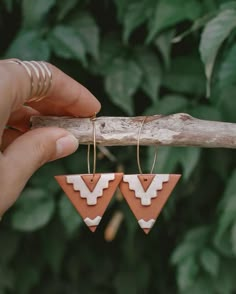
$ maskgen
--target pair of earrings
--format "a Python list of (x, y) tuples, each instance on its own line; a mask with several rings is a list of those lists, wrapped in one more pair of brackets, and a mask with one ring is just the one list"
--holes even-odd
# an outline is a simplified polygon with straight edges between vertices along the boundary
[(107, 173), (96, 173), (96, 141), (95, 118), (91, 119), (93, 124), (93, 150), (94, 154), (93, 169), (93, 174), (90, 170), (90, 145), (88, 145), (88, 154), (87, 158), (88, 164), (88, 174), (64, 175), (55, 176), (57, 181), (68, 197), (91, 231), (94, 232), (99, 224), (108, 205), (118, 186), (120, 190), (136, 218), (140, 226), (146, 234), (150, 231), (167, 200), (178, 181), (181, 175), (177, 174), (153, 174), (153, 170), (156, 162), (156, 151), (155, 153), (154, 160), (150, 174), (143, 174), (141, 169), (139, 152), (140, 146), (140, 136), (143, 125), (146, 120), (146, 116), (142, 122), (139, 130), (137, 144), (137, 161), (139, 170), (139, 174)]

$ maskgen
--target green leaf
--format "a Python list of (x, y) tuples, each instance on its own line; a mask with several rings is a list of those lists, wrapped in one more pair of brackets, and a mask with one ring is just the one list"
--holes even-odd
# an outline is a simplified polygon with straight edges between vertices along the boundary
[(235, 211), (236, 207), (236, 170), (234, 170), (229, 180), (228, 180), (226, 189), (224, 193), (224, 197), (223, 198), (219, 204), (219, 209), (223, 210), (223, 209), (227, 211), (227, 212), (231, 211)]
[(120, 40), (115, 36), (110, 36), (103, 39), (102, 39), (100, 51), (100, 57), (98, 61), (97, 59), (97, 65), (99, 74), (106, 75), (107, 75), (112, 71), (113, 65), (113, 60), (118, 58), (119, 57), (124, 53), (124, 49), (121, 45)]
[(98, 59), (99, 53), (99, 28), (94, 19), (90, 14), (84, 12), (82, 13), (76, 13), (71, 16), (67, 23), (67, 24), (75, 30), (83, 41), (84, 46), (87, 52), (88, 52), (96, 59)]
[(231, 238), (232, 246), (232, 250), (236, 257), (236, 219), (235, 217), (235, 222), (232, 227), (231, 230)]
[[(87, 160), (83, 160), (87, 157), (87, 148), (83, 148), (81, 145), (80, 148), (74, 153), (62, 160), (63, 161), (63, 165), (65, 168), (65, 172), (60, 174), (74, 174), (87, 172), (88, 168), (87, 164)], [(58, 183), (57, 184), (59, 187)], [(59, 174), (58, 172), (57, 174)]]
[(136, 58), (137, 62), (142, 70), (143, 73), (142, 78), (142, 82), (141, 86), (144, 91), (152, 100), (154, 102), (157, 100), (161, 83), (162, 77), (162, 72), (161, 67), (158, 56), (152, 51), (150, 50), (144, 49), (140, 49), (135, 52), (136, 54)]
[(194, 56), (177, 57), (172, 60), (171, 66), (165, 77), (163, 82), (164, 86), (173, 91), (180, 93), (193, 94), (198, 96), (202, 96), (205, 91), (205, 84), (204, 69), (200, 61), (197, 57), (193, 55)]
[(193, 116), (200, 119), (211, 120), (216, 121), (220, 121), (222, 120), (222, 116), (220, 110), (213, 106), (201, 105), (193, 105), (192, 108), (190, 108), (188, 109), (188, 113)]
[(198, 251), (203, 247), (209, 238), (209, 227), (205, 226), (201, 226), (192, 229), (187, 232), (182, 242), (175, 250), (171, 258), (171, 262), (176, 265), (181, 263), (185, 259), (189, 257), (190, 256), (195, 256)]
[(44, 21), (45, 23), (45, 18), (48, 13), (52, 7), (53, 7), (56, 2), (56, 0), (23, 0), (22, 3), (23, 19), (24, 21), (23, 26), (28, 29), (30, 28), (39, 27)]
[(184, 20), (193, 20), (200, 16), (201, 12), (201, 7), (198, 1), (194, 0), (184, 1), (186, 0), (161, 0), (157, 2), (157, 5), (153, 16), (150, 20), (149, 27), (150, 28), (147, 40), (149, 42), (159, 33), (165, 29), (170, 27)]
[(192, 286), (196, 279), (197, 273), (198, 275), (199, 268), (194, 257), (190, 256), (188, 258), (184, 259), (180, 265), (178, 266), (177, 275), (177, 282), (179, 287), (181, 291), (185, 290), (189, 287)]
[(226, 190), (225, 190), (223, 198), (218, 205), (218, 209), (220, 213), (219, 221), (214, 239), (214, 242), (217, 248), (227, 256), (231, 256), (235, 254), (235, 242), (234, 235), (235, 231), (234, 226), (236, 218), (235, 219), (236, 211), (236, 171), (235, 169), (228, 181)]
[[(184, 290), (186, 291), (181, 291), (181, 294), (190, 294), (188, 293), (195, 294), (216, 294), (216, 292), (214, 288), (214, 280), (213, 282), (210, 276), (204, 275), (199, 274), (196, 278), (194, 282), (191, 286), (186, 289)], [(225, 293), (220, 293), (223, 294), (227, 294)]]
[(61, 198), (59, 202), (59, 214), (63, 224), (69, 237), (73, 235), (79, 228), (83, 221), (74, 207), (64, 194)]
[(172, 29), (168, 31), (159, 35), (155, 40), (155, 44), (162, 56), (163, 61), (165, 66), (165, 68), (169, 68), (171, 56), (170, 55), (172, 46), (172, 42), (171, 42), (174, 35), (174, 29), (173, 31)]
[[(232, 224), (233, 224), (235, 220), (235, 216), (236, 210), (235, 203), (233, 203), (233, 201), (229, 201), (227, 204), (228, 209), (226, 208), (222, 213), (219, 218), (219, 222), (218, 227), (216, 233), (219, 237), (223, 237), (222, 236), (226, 230), (228, 230)], [(231, 205), (232, 202), (232, 206)]]
[[(177, 164), (181, 164), (183, 169), (183, 176), (185, 180), (188, 180), (195, 168), (199, 160), (201, 152), (201, 149), (194, 147), (187, 147), (183, 148), (179, 147), (167, 147), (163, 148), (158, 148), (158, 164), (156, 168), (155, 166), (154, 173), (169, 173), (174, 172), (175, 168), (176, 168)], [(152, 164), (153, 152), (154, 147), (150, 150), (148, 166), (150, 168)]]
[(199, 160), (200, 159), (201, 149), (196, 147), (188, 147), (186, 148), (182, 148), (180, 152), (180, 160), (179, 160), (183, 168), (183, 176), (185, 180), (188, 180), (195, 168), (196, 167)]
[(214, 277), (216, 277), (219, 271), (220, 263), (220, 258), (218, 254), (214, 251), (212, 249), (206, 248), (200, 253), (200, 260), (203, 267), (208, 273)]
[[(169, 146), (165, 147), (159, 147), (158, 150), (158, 163), (155, 167), (153, 172), (156, 173), (169, 173), (174, 172), (175, 169), (177, 164), (178, 164), (178, 160), (176, 154), (176, 150), (172, 147), (167, 147)], [(153, 147), (150, 147), (149, 150), (148, 161), (147, 166), (149, 171), (152, 165), (154, 154), (155, 151)]]
[(192, 242), (187, 242), (183, 241), (180, 245), (176, 247), (171, 257), (171, 263), (174, 265), (180, 264), (185, 259), (189, 257), (189, 256), (193, 256), (197, 251), (199, 249), (197, 245), (196, 247), (196, 244)]
[(236, 105), (235, 93), (236, 91), (236, 85), (234, 86), (228, 87), (226, 88), (225, 86), (224, 90), (220, 91), (220, 99), (218, 105), (217, 105), (222, 115), (222, 120), (225, 121), (235, 123), (236, 121), (235, 113)]
[[(233, 215), (231, 214), (230, 218), (231, 218), (230, 222), (226, 221), (226, 225), (224, 224), (222, 220), (220, 220), (219, 230), (218, 227), (214, 237), (213, 240), (214, 245), (220, 253), (227, 257), (231, 258), (235, 256), (235, 254), (233, 251), (231, 238), (230, 229), (229, 223), (232, 224), (232, 218), (233, 220), (235, 219)], [(226, 217), (226, 214), (223, 215)]]
[(231, 0), (221, 3), (220, 8), (220, 10), (232, 9), (236, 9), (236, 5), (235, 1), (229, 1)]
[(15, 207), (14, 212), (12, 216), (11, 223), (13, 228), (20, 231), (34, 231), (41, 228), (47, 224), (50, 220), (54, 212), (55, 206), (54, 200), (52, 196), (47, 194), (47, 192), (40, 189), (36, 189), (28, 188), (23, 192)]
[(115, 3), (117, 10), (118, 14), (117, 12), (118, 18), (121, 22), (122, 21), (126, 12), (127, 7), (129, 4), (130, 1), (132, 3), (133, 0), (129, 1), (125, 0), (113, 0), (114, 4)]
[(166, 115), (171, 114), (178, 112), (185, 112), (186, 109), (188, 105), (188, 101), (184, 96), (178, 95), (165, 95), (156, 105), (156, 110), (158, 113)]
[(210, 227), (206, 225), (202, 226), (201, 226), (194, 228), (187, 232), (186, 236), (185, 237), (185, 241), (188, 242), (194, 242), (197, 246), (201, 247), (205, 245), (205, 244), (209, 239)]
[(78, 2), (78, 0), (68, 0), (66, 1), (61, 0), (57, 1), (57, 10), (58, 8), (57, 14), (57, 18), (59, 22), (62, 21), (63, 17), (64, 19), (66, 15), (74, 8), (75, 8), (75, 7)]
[[(232, 156), (230, 152), (228, 152), (228, 150), (218, 148), (216, 149), (211, 149), (207, 157), (206, 163), (217, 175), (221, 179), (226, 182), (228, 179), (228, 172), (230, 168), (232, 165)], [(217, 162), (217, 165), (214, 163)]]
[(183, 96), (179, 95), (166, 95), (161, 99), (159, 100), (145, 111), (145, 115), (153, 115), (157, 113), (161, 114), (162, 115), (167, 115), (179, 112), (185, 112), (187, 108), (189, 103), (187, 99)]
[(219, 273), (216, 279), (214, 279), (215, 293), (224, 294), (231, 294), (234, 292), (235, 288), (235, 259), (231, 258), (232, 259), (224, 259), (219, 269)]
[(58, 25), (51, 32), (49, 36), (49, 42), (55, 54), (66, 59), (76, 59), (80, 61), (85, 65), (86, 64), (85, 51), (85, 47), (83, 39), (79, 33), (74, 30), (75, 29), (68, 26)]
[[(129, 244), (133, 246), (134, 238), (134, 236), (138, 228), (138, 226), (137, 222), (128, 206), (129, 205), (124, 204), (124, 206), (122, 210), (122, 212), (124, 215), (124, 220), (127, 230), (127, 232), (125, 244)], [(133, 250), (131, 250), (130, 246), (123, 245), (124, 247), (125, 252), (126, 256), (132, 260), (133, 256)]]
[[(179, 34), (178, 34), (172, 39), (172, 43), (175, 44), (180, 43), (185, 38), (186, 38), (192, 34), (197, 32), (200, 29), (205, 26), (208, 21), (216, 14), (214, 13), (207, 13), (209, 14), (205, 14), (199, 18), (195, 19), (192, 25), (185, 30)], [(203, 5), (204, 7), (204, 4)]]
[(225, 87), (229, 87), (233, 85), (236, 85), (236, 77), (235, 73), (236, 57), (236, 45), (233, 45), (229, 50), (221, 65), (220, 66), (218, 75), (219, 83), (219, 87), (221, 91), (225, 94)]
[(50, 50), (47, 42), (41, 38), (40, 34), (36, 31), (20, 31), (17, 35), (13, 42), (11, 44), (6, 53), (5, 57), (10, 58), (18, 58), (24, 60), (48, 60), (50, 56)]
[(132, 98), (139, 86), (141, 82), (142, 72), (139, 66), (132, 60), (127, 60), (118, 58), (113, 61), (113, 66), (108, 76), (106, 76), (105, 83), (105, 87), (107, 92), (110, 96), (110, 98), (114, 104), (115, 104), (131, 116), (133, 113), (133, 102)]
[(150, 13), (152, 10), (152, 8), (150, 12), (150, 7), (153, 8), (151, 4), (152, 4), (152, 0), (143, 0), (141, 1), (137, 0), (133, 0), (128, 3), (125, 8), (124, 13), (124, 27), (123, 38), (125, 42), (127, 42), (130, 35), (134, 29), (135, 29), (143, 23), (150, 17)]
[(220, 12), (216, 17), (209, 21), (203, 31), (201, 38), (200, 46), (199, 48), (202, 60), (205, 66), (205, 72), (207, 79), (207, 96), (210, 96), (211, 79), (214, 67), (218, 52), (223, 43), (227, 38), (236, 26), (236, 10), (231, 9), (227, 9)]

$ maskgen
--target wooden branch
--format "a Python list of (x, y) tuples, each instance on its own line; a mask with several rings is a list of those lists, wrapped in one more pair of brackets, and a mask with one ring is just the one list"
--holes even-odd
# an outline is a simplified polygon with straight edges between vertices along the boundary
[[(230, 123), (202, 120), (194, 118), (187, 114), (182, 113), (167, 116), (157, 115), (147, 117), (143, 126), (140, 137), (140, 145), (154, 145), (177, 146), (194, 146), (216, 148), (236, 148), (236, 124)], [(106, 146), (115, 146), (136, 145), (141, 123), (145, 117), (99, 117), (95, 119), (96, 143)], [(56, 126), (64, 128), (71, 132), (80, 142), (80, 144), (89, 144), (93, 143), (93, 124), (90, 118), (48, 117), (42, 117), (32, 117), (32, 128)]]

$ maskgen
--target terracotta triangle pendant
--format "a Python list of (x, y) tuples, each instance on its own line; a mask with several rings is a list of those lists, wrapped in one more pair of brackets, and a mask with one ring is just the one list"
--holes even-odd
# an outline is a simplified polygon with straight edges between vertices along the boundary
[(137, 174), (133, 175), (124, 175), (119, 187), (123, 195), (134, 214), (137, 219), (140, 226), (146, 234), (149, 233), (162, 209), (171, 193), (178, 181), (181, 175), (177, 174)]
[(55, 178), (83, 219), (86, 224), (93, 233), (99, 224), (108, 205), (116, 189), (123, 177), (123, 173), (103, 173), (99, 174), (69, 175), (65, 175), (55, 176)]

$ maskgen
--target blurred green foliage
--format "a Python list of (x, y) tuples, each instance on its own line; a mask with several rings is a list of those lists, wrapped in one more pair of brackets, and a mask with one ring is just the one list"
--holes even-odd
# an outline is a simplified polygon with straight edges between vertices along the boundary
[[(82, 146), (77, 153), (65, 159), (47, 164), (34, 175), (14, 207), (7, 214), (1, 224), (0, 233), (0, 294), (56, 293), (72, 293), (163, 294), (175, 293), (208, 294), (233, 294), (236, 289), (235, 269), (236, 265), (236, 185), (235, 152), (231, 150), (190, 148), (159, 148), (156, 172), (181, 172), (183, 176), (148, 237), (141, 231), (126, 203), (113, 200), (95, 234), (87, 229), (53, 178), (55, 174), (86, 173), (86, 150)], [(48, 60), (82, 83), (92, 91), (102, 103), (101, 115), (116, 116), (185, 112), (203, 119), (228, 121), (235, 122), (236, 100), (236, 1), (202, 0), (66, 0), (1, 0), (0, 5), (0, 58), (16, 57), (22, 59)], [(137, 173), (135, 147), (114, 147), (109, 150), (116, 156), (116, 163), (101, 155), (98, 161), (98, 171), (113, 171), (122, 163), (126, 172)], [(104, 239), (104, 233), (115, 211), (121, 211), (125, 217), (113, 241), (109, 242)], [(142, 159), (147, 172), (152, 162), (153, 148), (143, 148)]]

